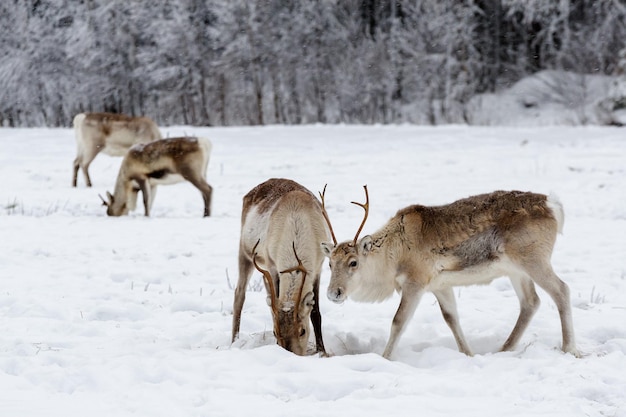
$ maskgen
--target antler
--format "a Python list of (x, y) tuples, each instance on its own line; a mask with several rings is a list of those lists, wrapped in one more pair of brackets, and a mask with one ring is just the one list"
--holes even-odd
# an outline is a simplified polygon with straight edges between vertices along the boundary
[(352, 245), (355, 246), (357, 242), (359, 234), (360, 234), (363, 228), (368, 216), (369, 208), (369, 198), (368, 194), (367, 185), (364, 185), (363, 187), (365, 191), (366, 198), (366, 202), (364, 204), (352, 201), (351, 203), (359, 206), (363, 208), (365, 211), (364, 217), (362, 222), (354, 238)]
[(295, 246), (295, 242), (292, 242), (292, 245), (295, 257), (298, 262), (298, 266), (279, 272), (282, 273), (288, 273), (298, 271), (302, 272), (302, 281), (299, 292), (296, 302), (294, 312), (295, 316), (298, 313), (305, 281), (307, 274), (307, 272), (302, 263), (302, 262), (298, 256)]
[[(337, 246), (337, 242), (331, 223), (327, 212), (325, 208), (325, 202), (324, 198), (325, 196), (325, 192), (327, 184), (325, 184), (323, 191), (323, 192), (319, 193), (321, 199), (322, 205), (322, 212), (325, 219), (329, 227), (330, 232), (333, 240), (334, 245)], [(295, 253), (295, 249), (294, 247), (294, 251)], [(297, 259), (297, 254), (296, 257)]]
[[(252, 260), (255, 267), (258, 271), (262, 273), (269, 289), (270, 293), (270, 300), (274, 325), (274, 332), (279, 344), (283, 345), (284, 343), (283, 338), (280, 332), (277, 301), (277, 296), (273, 280), (269, 271), (260, 268), (256, 261), (257, 254), (256, 249), (260, 242), (259, 238), (253, 249), (254, 255)], [(301, 260), (298, 256), (295, 246), (295, 242), (292, 242), (293, 249), (298, 265), (294, 267), (280, 272), (281, 273), (288, 273), (296, 271), (300, 271), (302, 274), (302, 280), (294, 310), (294, 318), (297, 318), (303, 290), (307, 274), (307, 272)]]
[(98, 195), (102, 201), (104, 203), (101, 205), (106, 206), (107, 206), (108, 208), (109, 204), (99, 193)]
[(255, 267), (258, 271), (262, 273), (270, 292), (270, 300), (274, 325), (274, 330), (276, 338), (280, 341), (282, 340), (280, 333), (280, 329), (278, 319), (278, 315), (277, 296), (276, 291), (274, 286), (274, 282), (269, 271), (260, 268), (256, 261), (257, 254), (256, 249), (260, 242), (260, 238), (255, 245), (253, 249), (254, 256), (252, 260)]

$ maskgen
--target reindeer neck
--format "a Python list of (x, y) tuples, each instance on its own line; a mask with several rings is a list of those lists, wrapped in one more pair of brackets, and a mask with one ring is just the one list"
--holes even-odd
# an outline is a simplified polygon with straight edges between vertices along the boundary
[(120, 194), (121, 195), (126, 193), (125, 188), (125, 183), (130, 180), (129, 179), (126, 174), (126, 170), (125, 167), (122, 167), (119, 172), (118, 175), (115, 186), (114, 193), (116, 195)]

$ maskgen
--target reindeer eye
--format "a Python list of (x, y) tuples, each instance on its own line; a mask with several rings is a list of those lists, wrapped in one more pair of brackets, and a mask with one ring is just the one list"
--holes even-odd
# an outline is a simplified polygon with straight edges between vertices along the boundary
[(306, 331), (303, 327), (300, 332), (300, 337), (303, 337), (306, 333)]
[(358, 261), (354, 260), (349, 263), (349, 267), (354, 268), (357, 266), (357, 262)]

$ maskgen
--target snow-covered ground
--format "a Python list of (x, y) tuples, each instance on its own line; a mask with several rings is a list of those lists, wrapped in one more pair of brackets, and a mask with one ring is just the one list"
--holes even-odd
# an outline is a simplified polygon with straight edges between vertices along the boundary
[[(99, 155), (90, 169), (94, 187), (71, 188), (71, 164), (76, 152), (71, 129), (0, 129), (0, 416), (23, 417), (176, 416), (529, 416), (626, 416), (626, 131), (618, 128), (507, 128), (388, 126), (262, 127), (258, 128), (163, 128), (165, 135), (195, 134), (210, 137), (215, 145), (207, 178), (214, 187), (213, 217), (202, 218), (202, 198), (190, 184), (159, 187), (151, 218), (144, 218), (141, 210), (122, 218), (108, 218), (98, 196), (112, 190), (121, 159)], [(442, 204), (473, 194), (500, 189), (517, 189), (558, 194), (567, 211), (564, 234), (558, 238), (553, 258), (554, 270), (570, 285), (577, 342), (585, 357), (578, 359), (560, 351), (561, 334), (557, 311), (547, 294), (538, 289), (542, 304), (515, 352), (498, 353), (518, 314), (518, 301), (507, 279), (500, 279), (488, 286), (455, 289), (463, 330), (476, 355), (468, 358), (459, 352), (431, 294), (424, 297), (391, 362), (381, 357), (398, 300), (397, 295), (381, 304), (334, 303), (321, 298), (324, 338), (331, 357), (298, 357), (278, 347), (272, 337), (270, 316), (258, 272), (253, 278), (242, 316), (242, 339), (230, 345), (233, 287), (236, 280), (241, 198), (250, 188), (271, 177), (290, 177), (317, 193), (327, 183), (327, 207), (339, 240), (352, 239), (363, 211), (349, 202), (362, 200), (364, 183), (369, 186), (371, 209), (363, 234), (375, 231), (399, 209), (410, 204)], [(327, 264), (322, 274), (322, 294), (330, 278)]]

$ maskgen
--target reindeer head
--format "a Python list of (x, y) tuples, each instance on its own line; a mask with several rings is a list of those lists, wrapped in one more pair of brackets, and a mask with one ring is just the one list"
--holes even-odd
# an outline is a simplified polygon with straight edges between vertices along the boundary
[(106, 201), (101, 195), (100, 197), (102, 201), (102, 205), (107, 207), (107, 216), (120, 216), (128, 214), (128, 210), (126, 202), (121, 199), (116, 199), (111, 193), (107, 191), (106, 195), (108, 196)]
[(102, 196), (98, 196), (101, 198), (103, 205), (107, 207), (107, 215), (116, 217), (126, 215), (131, 211), (132, 211), (136, 208), (136, 204), (139, 188), (133, 184), (129, 182), (127, 189), (122, 193), (116, 191), (115, 195), (113, 195), (107, 191), (107, 201)]
[(337, 244), (329, 219), (324, 206), (324, 194), (321, 194), (323, 212), (333, 237), (333, 244), (325, 242), (321, 244), (322, 250), (329, 259), (329, 264), (331, 271), (331, 277), (327, 293), (328, 298), (335, 303), (340, 303), (344, 302), (358, 282), (360, 266), (364, 263), (372, 247), (372, 240), (369, 235), (357, 240), (367, 219), (369, 210), (369, 199), (367, 186), (364, 186), (366, 201), (364, 204), (355, 202), (351, 202), (361, 207), (365, 210), (364, 218), (353, 240), (344, 242)]
[[(257, 256), (255, 252), (253, 259), (254, 266), (263, 274), (268, 291), (268, 303), (271, 307), (274, 325), (274, 334), (279, 345), (289, 351), (301, 356), (306, 354), (310, 330), (310, 316), (314, 303), (313, 292), (309, 292), (303, 296), (302, 292), (304, 288), (307, 272), (297, 254), (294, 242), (293, 249), (298, 265), (278, 273), (284, 277), (280, 281), (282, 285), (288, 287), (283, 289), (284, 296), (280, 299), (274, 284), (274, 280), (269, 271), (260, 268), (256, 261)], [(301, 275), (300, 280), (297, 275)]]
[[(296, 303), (289, 302), (278, 302), (278, 332), (276, 328), (274, 330), (279, 345), (289, 351), (301, 356), (306, 355), (307, 351), (310, 332), (310, 316), (314, 304), (313, 293), (309, 292)], [(307, 275), (303, 272), (303, 276)]]

